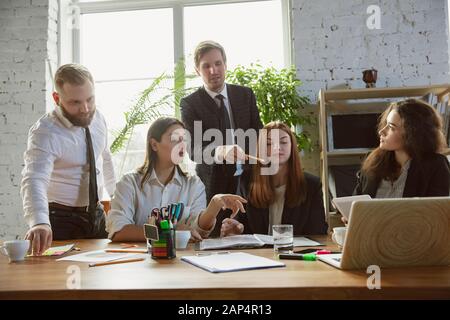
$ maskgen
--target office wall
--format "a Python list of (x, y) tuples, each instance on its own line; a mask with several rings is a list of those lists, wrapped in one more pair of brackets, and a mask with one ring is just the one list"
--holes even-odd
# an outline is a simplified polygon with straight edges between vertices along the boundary
[(35, 121), (45, 113), (51, 97), (51, 80), (47, 60), (49, 60), (55, 69), (57, 58), (57, 0), (0, 0), (0, 7), (0, 239), (13, 239), (17, 236), (23, 236), (26, 229), (24, 224), (21, 198), (19, 192), (20, 188), (21, 172), (23, 165), (23, 153), (26, 147), (28, 129)]
[[(386, 0), (382, 1), (362, 0), (293, 0), (292, 21), (294, 56), (298, 76), (304, 83), (301, 92), (306, 95), (316, 104), (319, 89), (328, 89), (338, 85), (347, 84), (354, 88), (361, 88), (365, 86), (362, 80), (362, 70), (373, 68), (378, 70), (377, 87), (409, 86), (447, 83), (450, 81), (447, 0)], [(317, 151), (305, 155), (304, 164), (307, 170), (319, 174), (318, 137), (317, 127), (305, 127), (313, 136)], [(372, 14), (367, 14), (368, 5), (377, 5), (380, 9), (380, 29), (369, 29), (365, 23)], [(317, 116), (317, 108), (312, 108), (311, 112)]]
[[(294, 55), (299, 77), (305, 84), (301, 90), (315, 102), (318, 90), (347, 82), (353, 87), (362, 87), (361, 74), (362, 69), (374, 67), (379, 70), (378, 87), (449, 82), (449, 68), (448, 31), (446, 0), (404, 0), (374, 1), (352, 0), (293, 0), (292, 21)], [(57, 52), (57, 0), (0, 0), (0, 239), (12, 239), (23, 234), (25, 230), (19, 188), (28, 128), (51, 106), (51, 81), (47, 58), (56, 70)], [(370, 30), (366, 27), (367, 7), (375, 3), (381, 8), (381, 30)], [(308, 171), (319, 173), (318, 152), (305, 155), (304, 164)], [(317, 151), (317, 128), (308, 128), (316, 142)], [(311, 107), (310, 112), (315, 113), (318, 108)]]

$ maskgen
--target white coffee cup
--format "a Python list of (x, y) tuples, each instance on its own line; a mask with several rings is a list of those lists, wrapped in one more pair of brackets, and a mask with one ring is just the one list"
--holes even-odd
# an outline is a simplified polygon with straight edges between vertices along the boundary
[(0, 253), (4, 255), (9, 257), (10, 262), (23, 261), (29, 249), (30, 245), (30, 240), (14, 240), (10, 241), (5, 241), (1, 247), (0, 245)]
[(176, 249), (186, 249), (190, 238), (191, 237), (191, 233), (190, 230), (176, 230)]
[(341, 247), (343, 247), (343, 246), (345, 239), (347, 228), (348, 227), (336, 227), (334, 228), (333, 229), (332, 240)]

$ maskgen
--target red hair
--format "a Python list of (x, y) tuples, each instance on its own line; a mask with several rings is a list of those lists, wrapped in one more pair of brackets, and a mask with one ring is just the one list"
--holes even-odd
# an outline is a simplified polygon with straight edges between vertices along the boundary
[[(289, 135), (291, 143), (291, 154), (288, 163), (288, 176), (285, 195), (285, 204), (291, 208), (299, 205), (306, 199), (307, 187), (301, 164), (299, 153), (297, 149), (297, 142), (295, 136), (287, 125), (279, 121), (274, 121), (265, 125), (263, 129), (267, 130), (266, 138), (272, 129), (278, 129), (285, 132)], [(252, 205), (258, 208), (268, 208), (275, 200), (275, 188), (272, 181), (272, 176), (268, 175), (261, 175), (261, 164), (258, 162), (253, 168), (251, 181), (249, 189), (249, 200)], [(262, 140), (264, 135), (259, 135), (259, 146), (266, 142)]]

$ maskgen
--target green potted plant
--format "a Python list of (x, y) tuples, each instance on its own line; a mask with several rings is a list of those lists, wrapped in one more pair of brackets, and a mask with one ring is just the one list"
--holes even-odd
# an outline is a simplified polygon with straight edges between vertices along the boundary
[[(185, 88), (185, 81), (186, 76), (184, 71), (185, 67), (184, 59), (179, 59), (173, 71), (173, 75), (169, 75), (164, 73), (154, 79), (150, 85), (139, 94), (131, 107), (124, 114), (125, 120), (125, 124), (122, 129), (113, 132), (114, 139), (110, 147), (111, 152), (115, 153), (121, 150), (130, 139), (134, 128), (138, 125), (147, 124), (161, 116), (160, 111), (161, 107), (175, 108), (174, 113), (178, 119), (180, 116), (179, 106), (181, 98), (190, 93), (194, 88)], [(169, 81), (173, 81), (174, 87), (170, 88), (164, 84)], [(186, 77), (191, 78), (191, 76)]]
[(169, 102), (170, 95), (164, 95), (155, 101), (152, 98), (157, 90), (161, 88), (161, 83), (166, 77), (163, 73), (153, 81), (150, 86), (143, 90), (136, 99), (132, 106), (124, 113), (125, 120), (125, 124), (123, 128), (113, 132), (114, 139), (111, 144), (110, 149), (113, 154), (116, 153), (125, 147), (127, 141), (129, 142), (134, 129), (138, 125), (145, 124), (158, 118), (160, 114), (158, 107), (165, 105)]
[(255, 94), (260, 115), (263, 124), (278, 120), (283, 122), (294, 128), (298, 144), (298, 150), (312, 150), (312, 143), (308, 133), (301, 129), (304, 124), (313, 124), (313, 119), (308, 115), (302, 115), (301, 112), (310, 101), (308, 97), (302, 96), (298, 93), (298, 87), (302, 84), (300, 80), (296, 78), (296, 72), (295, 67), (286, 68), (278, 70), (273, 67), (264, 67), (259, 64), (252, 64), (248, 67), (238, 66), (233, 70), (227, 71), (227, 81), (230, 83), (251, 87)]
[[(139, 125), (147, 125), (161, 116), (161, 110), (173, 110), (175, 116), (179, 117), (179, 100), (187, 94), (189, 94), (192, 88), (184, 88), (184, 75), (175, 69), (175, 76), (163, 73), (152, 81), (150, 85), (140, 93), (138, 95), (128, 110), (124, 112), (125, 122), (124, 126), (120, 129), (112, 132), (113, 138), (110, 148), (111, 152), (115, 154), (125, 148), (124, 155), (121, 162), (119, 174), (123, 171), (124, 164), (127, 158), (128, 150), (134, 130)], [(174, 82), (174, 88), (170, 88), (167, 84), (169, 82)]]

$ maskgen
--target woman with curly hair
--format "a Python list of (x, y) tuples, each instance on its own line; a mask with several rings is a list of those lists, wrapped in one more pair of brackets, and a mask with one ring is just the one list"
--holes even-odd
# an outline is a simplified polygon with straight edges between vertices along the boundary
[(414, 99), (408, 99), (403, 101), (392, 103), (382, 115), (378, 127), (380, 139), (380, 145), (366, 158), (358, 175), (358, 182), (354, 191), (354, 195), (367, 194), (374, 198), (430, 197), (437, 196), (448, 196), (450, 189), (450, 167), (447, 159), (442, 153), (446, 147), (445, 139), (442, 128), (442, 121), (436, 110), (428, 104), (420, 100)]

